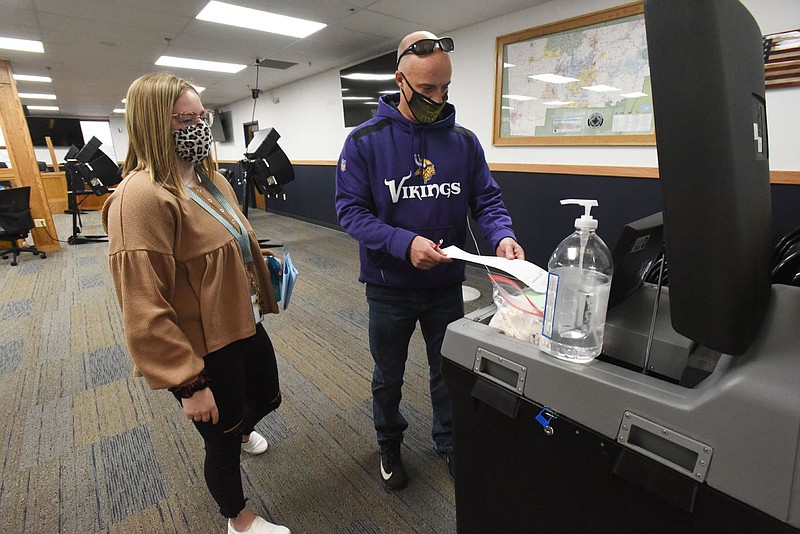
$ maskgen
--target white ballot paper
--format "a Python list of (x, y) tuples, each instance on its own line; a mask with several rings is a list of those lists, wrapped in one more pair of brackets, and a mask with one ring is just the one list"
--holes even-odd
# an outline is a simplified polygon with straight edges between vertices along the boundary
[(547, 271), (528, 261), (518, 259), (510, 260), (502, 257), (477, 255), (469, 253), (453, 245), (442, 249), (442, 252), (451, 258), (487, 266), (507, 273), (513, 276), (538, 293), (545, 293), (547, 288)]

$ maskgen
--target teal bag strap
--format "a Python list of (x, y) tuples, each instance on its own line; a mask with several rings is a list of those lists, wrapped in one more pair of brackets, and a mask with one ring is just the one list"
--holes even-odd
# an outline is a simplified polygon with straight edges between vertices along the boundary
[(189, 195), (193, 200), (222, 224), (236, 239), (242, 252), (246, 265), (253, 263), (253, 259), (249, 237), (246, 229), (242, 221), (236, 214), (229, 202), (217, 187), (213, 183), (209, 178), (201, 179), (201, 183), (230, 215), (238, 223), (239, 231), (234, 228), (230, 222), (208, 204), (202, 200), (200, 196), (192, 189), (188, 189)]

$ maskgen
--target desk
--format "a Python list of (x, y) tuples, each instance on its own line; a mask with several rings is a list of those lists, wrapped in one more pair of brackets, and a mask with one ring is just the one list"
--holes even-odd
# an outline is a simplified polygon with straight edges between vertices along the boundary
[(0, 180), (4, 181), (8, 181), (12, 182), (13, 186), (18, 188), (19, 184), (17, 177), (13, 169), (9, 168), (4, 168), (0, 170)]
[[(66, 180), (65, 172), (40, 172), (40, 176), (46, 199), (51, 213), (59, 213), (65, 211), (68, 207), (68, 202)], [(13, 169), (0, 169), (0, 181), (10, 181), (15, 188), (21, 185)]]
[(61, 172), (41, 172), (40, 175), (45, 194), (51, 213), (61, 213), (68, 209), (68, 200), (66, 180), (65, 172)]

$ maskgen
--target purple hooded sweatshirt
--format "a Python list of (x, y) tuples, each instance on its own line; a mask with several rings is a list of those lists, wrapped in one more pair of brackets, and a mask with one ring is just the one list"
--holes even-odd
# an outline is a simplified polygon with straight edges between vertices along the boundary
[(500, 239), (514, 236), (511, 219), (501, 198), (501, 189), (490, 174), (480, 142), (472, 132), (456, 124), (454, 106), (447, 104), (436, 122), (429, 124), (415, 124), (404, 117), (397, 108), (400, 93), (381, 97), (376, 116), (355, 128), (346, 139), (337, 167), (335, 205), (338, 219), (344, 230), (360, 243), (360, 282), (398, 288), (428, 288), (457, 283), (464, 281), (464, 262), (456, 261), (439, 265), (429, 270), (416, 269), (409, 261), (408, 252), (412, 241), (418, 234), (435, 242), (443, 240), (442, 247), (456, 245), (463, 248), (467, 235), (467, 215), (471, 214), (494, 251)]

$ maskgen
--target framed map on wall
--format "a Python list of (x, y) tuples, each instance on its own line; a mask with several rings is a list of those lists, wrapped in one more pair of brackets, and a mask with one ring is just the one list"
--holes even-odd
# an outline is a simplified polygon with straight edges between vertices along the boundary
[(500, 146), (533, 145), (655, 145), (655, 138), (646, 36), (642, 1), (498, 37), (496, 71), (493, 144)]

